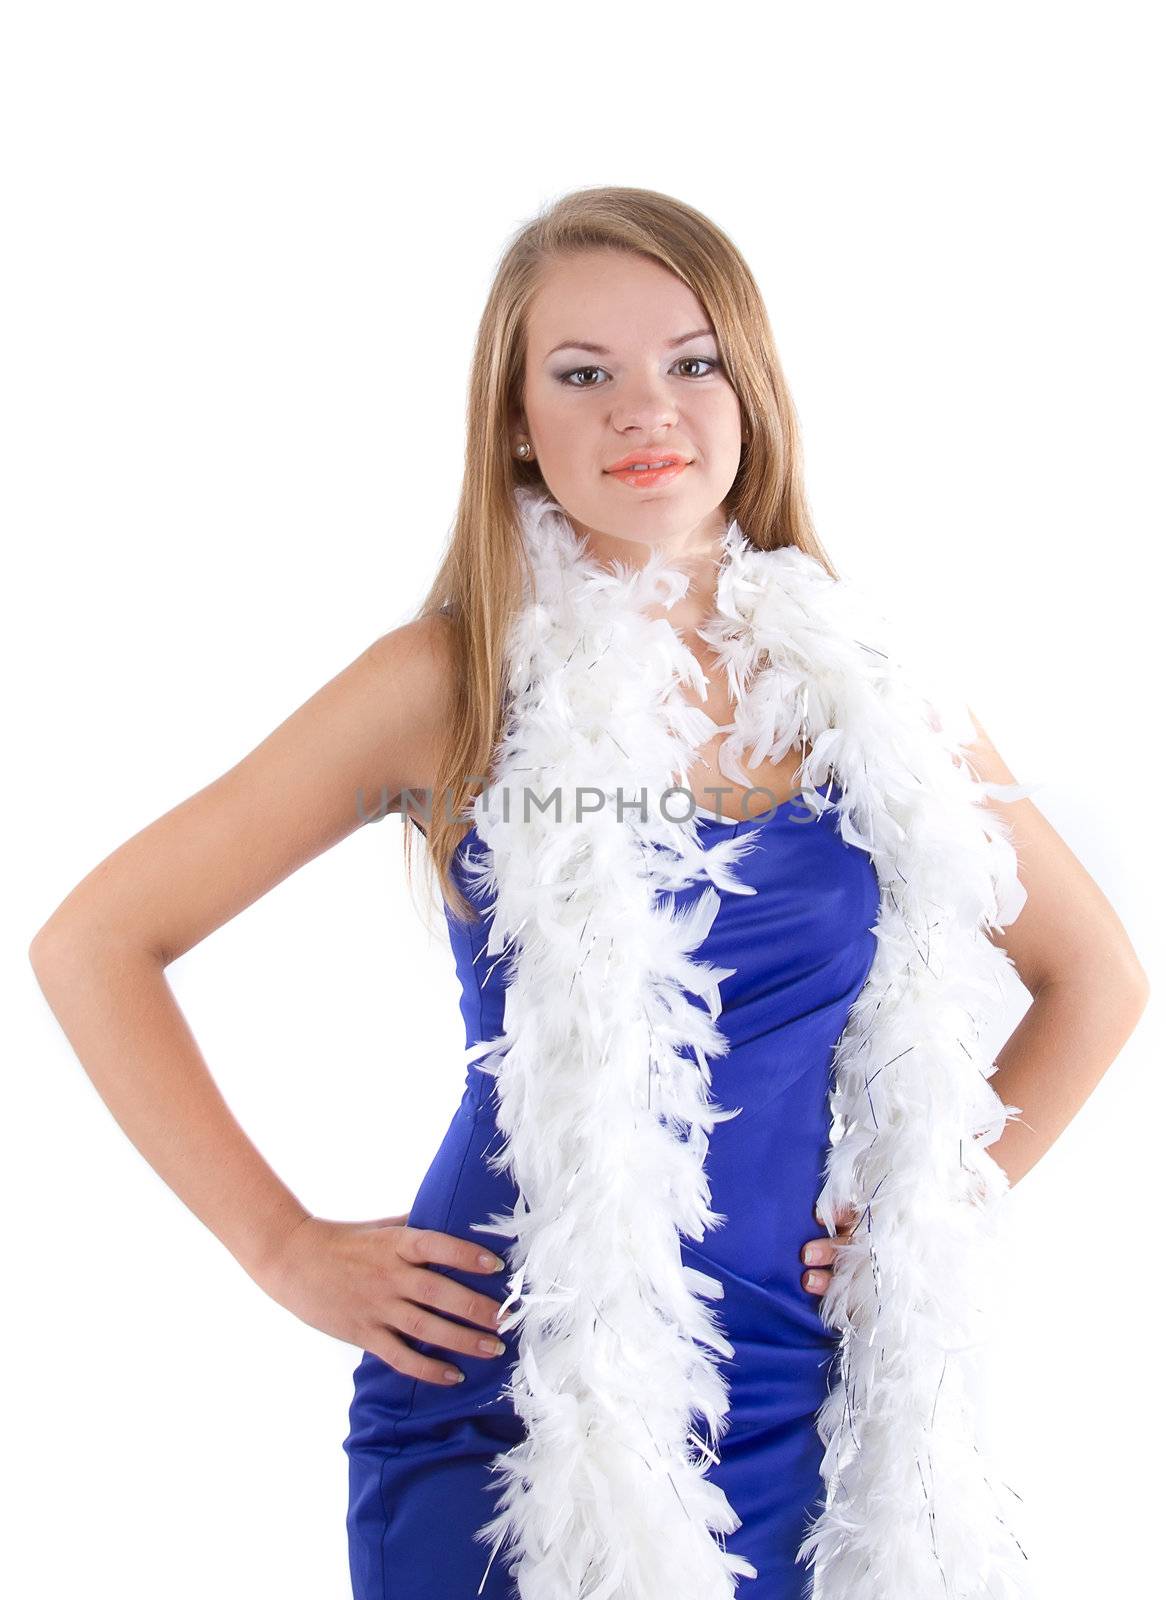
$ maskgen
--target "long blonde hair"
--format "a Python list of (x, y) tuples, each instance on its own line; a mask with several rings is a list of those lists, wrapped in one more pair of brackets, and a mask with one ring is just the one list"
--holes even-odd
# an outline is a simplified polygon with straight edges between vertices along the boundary
[[(452, 858), (469, 825), (458, 819), (486, 779), (502, 725), (506, 641), (511, 620), (523, 598), (527, 564), (512, 491), (521, 483), (547, 490), (539, 467), (511, 455), (510, 420), (523, 406), (527, 311), (549, 265), (568, 254), (601, 249), (633, 252), (666, 266), (699, 298), (715, 333), (726, 376), (738, 396), (747, 443), (724, 506), (754, 546), (764, 549), (795, 545), (812, 554), (836, 577), (812, 526), (804, 491), (800, 434), (761, 294), (745, 261), (731, 240), (702, 213), (668, 195), (640, 188), (604, 186), (578, 190), (557, 199), (512, 235), (498, 266), (477, 331), (467, 402), (466, 466), (456, 515), (443, 561), (416, 618), (444, 615), (455, 665), (454, 712), (437, 764), (427, 824), (428, 852), (445, 902), (458, 920), (473, 920), (477, 911), (460, 892), (450, 870)], [(407, 820), (403, 831), (407, 880), (415, 833)]]

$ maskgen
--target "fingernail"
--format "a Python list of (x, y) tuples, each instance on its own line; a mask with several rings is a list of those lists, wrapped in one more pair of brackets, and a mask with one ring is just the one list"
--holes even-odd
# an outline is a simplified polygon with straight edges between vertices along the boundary
[(465, 1373), (452, 1369), (445, 1369), (445, 1378), (451, 1383), (456, 1382), (464, 1381)]
[(806, 1287), (811, 1290), (816, 1290), (824, 1286), (825, 1274), (820, 1272), (811, 1272), (807, 1274), (806, 1283)]
[(495, 1255), (488, 1253), (482, 1253), (479, 1257), (479, 1261), (482, 1266), (489, 1271), (496, 1272), (502, 1270), (506, 1264)]
[(812, 1246), (808, 1246), (804, 1252), (804, 1261), (811, 1265), (820, 1263), (823, 1259), (820, 1248)]

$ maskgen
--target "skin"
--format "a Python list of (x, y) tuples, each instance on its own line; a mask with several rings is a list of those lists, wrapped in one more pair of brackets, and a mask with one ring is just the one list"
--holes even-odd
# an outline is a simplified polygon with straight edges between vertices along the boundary
[[(479, 1241), (407, 1226), (406, 1215), (353, 1222), (314, 1216), (269, 1167), (224, 1102), (165, 977), (168, 965), (368, 819), (356, 797), (434, 789), (438, 744), (452, 714), (455, 664), (443, 619), (427, 617), (378, 638), (231, 769), (122, 844), (75, 887), (34, 936), (29, 955), (41, 989), (98, 1092), (139, 1152), (270, 1296), (305, 1322), (426, 1383), (458, 1382), (452, 1363), (420, 1354), (408, 1340), (423, 1340), (464, 1359), (487, 1359), (501, 1317)], [(710, 335), (671, 350), (668, 341), (707, 324), (691, 291), (654, 263), (597, 251), (558, 265), (544, 279), (531, 311), (522, 410), (511, 417), (512, 446), (528, 438), (550, 488), (597, 560), (640, 564), (655, 543), (690, 573), (690, 591), (669, 615), (711, 680), (705, 710), (720, 724), (732, 718), (731, 701), (693, 631), (711, 610), (715, 556), (741, 448), (741, 409), (723, 374), (691, 359), (717, 353)], [(1029, 903), (1000, 939), (1034, 1001), (997, 1059), (996, 1089), (1025, 1113), (991, 1149), (1013, 1184), (1035, 1164), (1083, 1104), (1132, 1031), (1147, 1001), (1148, 983), (1119, 920), (1093, 880), (1029, 800), (1002, 806), (1016, 844)], [(682, 448), (696, 460), (672, 485), (637, 491), (602, 476), (602, 468), (635, 447)], [(717, 769), (718, 735), (690, 775), (696, 801), (734, 816), (757, 814)], [(852, 1216), (840, 1234), (806, 1240), (807, 1292), (820, 1294)], [(787, 800), (800, 752), (748, 770), (754, 785)], [(1013, 776), (978, 722), (972, 764), (980, 777), (1007, 784)], [(604, 345), (610, 355), (564, 350), (548, 361), (551, 346), (576, 337)], [(482, 1275), (482, 1289), (464, 1287), (432, 1267)], [(588, 368), (569, 388), (555, 374)]]
[[(704, 709), (721, 727), (732, 723), (733, 707), (727, 683), (697, 629), (713, 610), (716, 565), (728, 519), (724, 503), (742, 462), (741, 406), (720, 362), (718, 343), (701, 304), (689, 287), (656, 262), (618, 252), (590, 251), (560, 260), (545, 273), (528, 315), (523, 405), (512, 417), (512, 444), (528, 440), (549, 489), (595, 562), (640, 567), (655, 545), (689, 578), (689, 592), (666, 613), (710, 680)], [(758, 819), (793, 797), (801, 751), (750, 767), (751, 792), (721, 774), (717, 754), (725, 735), (717, 735), (695, 763), (687, 786), (695, 803), (726, 817)], [(604, 469), (639, 449), (676, 451), (693, 461), (670, 485), (630, 487)], [(579, 338), (607, 353), (560, 344)]]
[[(668, 614), (710, 678), (708, 711), (721, 723), (733, 716), (727, 689), (693, 630), (712, 610), (715, 564), (726, 519), (724, 500), (739, 468), (742, 437), (741, 406), (723, 371), (686, 358), (720, 355), (712, 334), (672, 345), (677, 336), (709, 325), (702, 306), (690, 288), (657, 263), (619, 253), (592, 251), (556, 263), (544, 278), (529, 317), (523, 408), (511, 418), (515, 437), (530, 440), (547, 484), (596, 560), (641, 565), (654, 543), (690, 574), (689, 594)], [(994, 1086), (1005, 1103), (1024, 1108), (1024, 1120), (1010, 1123), (991, 1151), (1013, 1185), (1034, 1165), (1083, 1104), (1132, 1032), (1148, 1000), (1148, 981), (1116, 914), (1095, 882), (1030, 800), (994, 806), (1009, 822), (1029, 900), (1018, 919), (994, 941), (1007, 951), (1034, 1001), (998, 1057)], [(639, 448), (677, 450), (696, 459), (672, 484), (645, 490), (628, 488), (602, 468)], [(716, 739), (691, 776), (696, 802), (736, 817), (746, 813), (746, 794), (718, 773)], [(833, 1236), (820, 1233), (802, 1245), (803, 1285), (809, 1293), (824, 1293), (837, 1248), (850, 1237), (856, 1218), (849, 1211)], [(1007, 785), (1016, 780), (973, 712), (977, 738), (969, 759), (979, 779)], [(795, 750), (779, 768), (767, 764), (749, 769), (755, 785), (784, 800), (802, 756)], [(561, 341), (578, 339), (603, 346), (603, 354), (574, 347), (550, 354)]]
[[(719, 344), (711, 331), (669, 348), (676, 336), (710, 327), (700, 302), (689, 288), (657, 263), (613, 252), (591, 252), (556, 262), (545, 275), (528, 317), (523, 411), (517, 414), (515, 434), (530, 439), (545, 481), (595, 560), (642, 565), (652, 544), (662, 545), (674, 560), (688, 558), (697, 577), (710, 574), (726, 523), (724, 503), (741, 463), (742, 426), (739, 401), (719, 362)], [(673, 450), (696, 459), (671, 485), (630, 488), (603, 468), (639, 448)], [(554, 349), (573, 337), (604, 347), (605, 356), (578, 347)]]

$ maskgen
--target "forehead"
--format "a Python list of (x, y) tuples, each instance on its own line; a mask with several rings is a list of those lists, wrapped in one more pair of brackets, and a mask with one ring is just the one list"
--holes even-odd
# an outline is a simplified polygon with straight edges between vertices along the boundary
[(579, 339), (613, 348), (637, 344), (661, 343), (708, 321), (700, 301), (691, 288), (660, 263), (637, 255), (611, 251), (592, 251), (554, 260), (547, 264), (527, 313), (529, 351), (536, 360), (564, 339)]

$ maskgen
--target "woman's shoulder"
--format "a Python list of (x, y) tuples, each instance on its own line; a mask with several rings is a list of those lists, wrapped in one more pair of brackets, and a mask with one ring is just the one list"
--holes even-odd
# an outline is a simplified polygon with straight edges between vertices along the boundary
[(427, 740), (453, 713), (460, 662), (457, 635), (449, 615), (436, 611), (414, 619), (378, 637), (365, 653), (386, 697), (397, 704), (406, 724)]
[(456, 634), (452, 612), (444, 608), (426, 613), (396, 627), (379, 636), (368, 649), (375, 660), (390, 664), (397, 670), (404, 663), (420, 664), (438, 671), (453, 670), (456, 657)]

